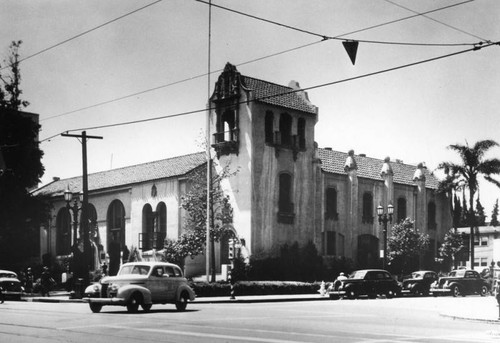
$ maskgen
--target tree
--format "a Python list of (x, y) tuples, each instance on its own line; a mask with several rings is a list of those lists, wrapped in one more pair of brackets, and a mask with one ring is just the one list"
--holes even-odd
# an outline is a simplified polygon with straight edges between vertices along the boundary
[(444, 241), (439, 249), (440, 256), (443, 258), (448, 265), (452, 265), (455, 269), (457, 266), (458, 257), (457, 255), (463, 251), (468, 249), (466, 248), (464, 238), (464, 234), (460, 233), (453, 229), (451, 229), (444, 235)]
[(497, 226), (499, 225), (498, 216), (499, 212), (499, 208), (498, 199), (497, 199), (493, 208), (491, 217), (490, 226)]
[[(205, 252), (206, 239), (207, 201), (206, 171), (202, 168), (193, 172), (189, 177), (189, 190), (181, 199), (181, 208), (186, 211), (186, 215), (183, 225), (183, 233), (178, 240), (166, 240), (164, 248), (164, 258), (168, 261), (176, 262), (182, 265), (185, 258), (189, 256), (193, 258)], [(212, 173), (210, 185), (210, 246), (211, 256), (207, 256), (210, 260), (212, 282), (215, 281), (215, 254), (214, 250), (215, 242), (218, 242), (228, 234), (226, 226), (233, 223), (233, 211), (229, 200), (229, 196), (225, 195), (221, 187), (221, 182), (236, 173), (230, 171), (228, 166), (225, 166), (220, 173)]]
[(3, 265), (14, 266), (27, 257), (26, 252), (36, 252), (39, 245), (39, 237), (38, 233), (41, 223), (47, 222), (48, 216), (48, 205), (41, 199), (32, 197), (28, 190), (37, 186), (44, 171), (41, 161), (43, 153), (39, 148), (38, 137), (40, 126), (31, 116), (18, 110), (27, 106), (28, 102), (21, 100), (19, 57), (18, 51), (21, 41), (11, 43), (9, 58), (5, 62), (7, 71), (3, 73), (0, 64), (0, 259)]
[(477, 226), (483, 226), (485, 225), (486, 217), (484, 210), (484, 208), (481, 203), (479, 199), (479, 197), (476, 201), (476, 211), (475, 209), (476, 222)]
[(456, 230), (460, 222), (461, 210), (462, 210), (456, 194), (457, 191), (461, 190), (461, 185), (455, 174), (454, 176), (447, 167), (444, 171), (445, 175), (445, 178), (439, 182), (436, 192), (440, 194), (445, 194), (448, 200), (448, 204), (450, 213), (452, 220), (452, 227)]
[(474, 268), (474, 229), (477, 225), (474, 209), (474, 204), (475, 196), (479, 189), (479, 177), (481, 176), (487, 181), (500, 187), (500, 182), (492, 177), (500, 174), (500, 160), (496, 158), (486, 159), (485, 154), (492, 148), (499, 144), (492, 140), (483, 140), (475, 143), (471, 148), (467, 143), (464, 145), (457, 144), (451, 145), (448, 148), (458, 153), (461, 159), (461, 164), (457, 164), (450, 162), (443, 162), (437, 167), (440, 169), (449, 170), (458, 180), (462, 181), (469, 192), (468, 202), (467, 221), (470, 228), (470, 260), (471, 268)]
[(388, 237), (388, 258), (392, 271), (397, 271), (403, 274), (406, 274), (418, 268), (418, 260), (421, 254), (427, 250), (429, 245), (429, 237), (427, 234), (421, 233), (416, 229), (414, 227), (414, 222), (408, 218), (405, 219), (392, 227), (390, 237)]

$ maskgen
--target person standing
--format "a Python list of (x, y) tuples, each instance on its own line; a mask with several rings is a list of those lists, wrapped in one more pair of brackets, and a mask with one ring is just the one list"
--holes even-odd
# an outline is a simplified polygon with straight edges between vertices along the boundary
[(50, 296), (49, 292), (51, 287), (51, 278), (50, 273), (48, 269), (48, 267), (44, 266), (43, 269), (43, 271), (41, 275), (41, 290), (42, 296), (45, 296), (45, 294), (48, 298)]

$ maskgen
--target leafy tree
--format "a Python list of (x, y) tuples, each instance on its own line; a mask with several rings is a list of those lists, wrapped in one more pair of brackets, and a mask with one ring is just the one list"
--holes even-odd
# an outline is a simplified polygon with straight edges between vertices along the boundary
[[(174, 261), (182, 265), (185, 258), (189, 256), (193, 258), (205, 252), (206, 239), (207, 205), (207, 195), (206, 172), (202, 167), (192, 173), (189, 178), (189, 190), (181, 199), (181, 208), (186, 211), (185, 220), (183, 224), (184, 233), (180, 236), (178, 240), (166, 240), (164, 248), (164, 258), (168, 261)], [(225, 166), (220, 173), (212, 173), (210, 185), (210, 246), (211, 256), (209, 257), (211, 262), (211, 281), (215, 282), (215, 252), (214, 250), (215, 242), (218, 242), (228, 234), (226, 226), (233, 223), (233, 211), (229, 201), (229, 196), (225, 195), (221, 187), (221, 182), (236, 173), (230, 171), (228, 166)]]
[(499, 208), (498, 199), (497, 199), (493, 208), (491, 217), (490, 226), (497, 226), (499, 225), (498, 216), (499, 212)]
[(457, 254), (461, 252), (466, 248), (464, 238), (464, 234), (460, 233), (453, 229), (451, 229), (444, 235), (444, 241), (439, 249), (440, 256), (444, 259), (447, 264), (452, 265), (456, 268), (457, 266)]
[(397, 271), (403, 274), (407, 274), (418, 268), (418, 260), (421, 254), (427, 250), (429, 245), (429, 237), (427, 234), (421, 233), (416, 229), (414, 227), (414, 221), (407, 218), (392, 227), (390, 235), (388, 238), (388, 258), (392, 271)]
[(470, 229), (470, 258), (471, 268), (474, 268), (474, 229), (477, 225), (474, 209), (474, 203), (475, 195), (478, 191), (479, 187), (479, 177), (482, 176), (485, 180), (494, 184), (500, 188), (500, 182), (492, 177), (500, 174), (500, 160), (496, 158), (486, 159), (485, 154), (492, 148), (498, 146), (498, 143), (492, 140), (484, 140), (476, 142), (471, 148), (467, 143), (464, 145), (457, 144), (451, 145), (448, 148), (458, 153), (461, 159), (462, 164), (457, 164), (450, 162), (443, 162), (437, 167), (440, 169), (449, 170), (458, 180), (462, 181), (469, 192), (468, 196), (469, 211), (467, 211), (467, 222)]
[(441, 194), (445, 194), (448, 200), (448, 204), (450, 213), (452, 220), (452, 226), (456, 229), (460, 223), (461, 209), (460, 203), (457, 197), (456, 192), (461, 189), (461, 185), (455, 174), (454, 176), (447, 167), (444, 171), (445, 175), (445, 178), (439, 182), (436, 192)]
[(0, 259), (3, 265), (17, 267), (27, 256), (26, 252), (37, 252), (39, 245), (39, 233), (40, 224), (48, 221), (48, 208), (44, 200), (30, 196), (29, 189), (37, 186), (44, 172), (44, 168), (41, 162), (43, 152), (39, 149), (38, 136), (40, 125), (25, 113), (18, 111), (29, 104), (25, 101), (21, 100), (19, 58), (18, 51), (21, 41), (11, 43), (9, 57), (5, 62), (7, 66), (3, 70), (0, 64)]

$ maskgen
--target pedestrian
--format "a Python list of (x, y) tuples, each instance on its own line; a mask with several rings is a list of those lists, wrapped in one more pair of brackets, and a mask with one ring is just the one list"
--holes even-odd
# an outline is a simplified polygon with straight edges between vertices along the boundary
[(25, 289), (27, 293), (31, 294), (33, 291), (33, 275), (30, 267), (28, 267), (25, 276)]
[(52, 284), (52, 279), (49, 272), (48, 267), (44, 266), (43, 271), (41, 275), (41, 290), (42, 296), (46, 296), (48, 297), (50, 296), (49, 292), (51, 288)]
[(341, 272), (335, 280), (333, 284), (333, 288), (332, 286), (329, 286), (335, 290), (337, 290), (340, 285), (342, 280), (346, 280), (347, 278), (344, 273), (345, 272)]

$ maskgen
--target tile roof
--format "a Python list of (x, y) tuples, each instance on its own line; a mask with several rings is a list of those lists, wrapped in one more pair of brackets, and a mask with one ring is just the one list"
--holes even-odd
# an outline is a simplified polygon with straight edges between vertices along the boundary
[[(242, 75), (242, 80), (248, 90), (249, 88), (253, 93), (254, 98), (257, 101), (277, 106), (313, 114), (317, 114), (317, 107), (312, 104), (301, 96), (297, 91), (292, 88), (265, 81)], [(280, 96), (272, 96), (278, 94), (284, 94)]]
[[(201, 152), (152, 162), (94, 173), (88, 175), (88, 187), (89, 191), (98, 190), (129, 185), (147, 181), (162, 179), (181, 176), (206, 163), (206, 156), (204, 152)], [(82, 188), (82, 176), (58, 180), (41, 187), (32, 193), (36, 195), (43, 195), (58, 196), (62, 195), (69, 184), (71, 192), (79, 192)]]
[[(344, 168), (348, 153), (319, 148), (317, 149), (319, 157), (322, 162), (322, 170), (329, 173), (347, 175)], [(380, 181), (384, 181), (380, 175), (384, 161), (378, 159), (357, 155), (354, 156), (358, 169), (357, 173), (358, 177), (371, 179)], [(391, 161), (390, 164), (392, 168), (394, 175), (393, 177), (394, 183), (414, 186), (416, 184), (413, 179), (417, 166)], [(426, 178), (426, 188), (436, 189), (439, 181), (434, 175), (425, 168), (424, 169), (424, 174)]]

